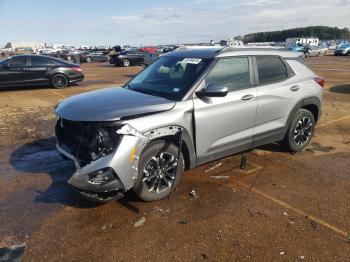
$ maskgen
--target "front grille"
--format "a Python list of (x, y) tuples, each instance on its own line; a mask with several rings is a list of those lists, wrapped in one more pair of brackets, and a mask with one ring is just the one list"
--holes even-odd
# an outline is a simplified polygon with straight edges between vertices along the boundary
[(116, 147), (118, 140), (115, 130), (112, 126), (107, 126), (105, 127), (98, 123), (86, 122), (71, 121), (61, 118), (56, 123), (55, 130), (58, 144), (74, 156), (81, 166), (88, 164), (88, 163), (112, 152)]

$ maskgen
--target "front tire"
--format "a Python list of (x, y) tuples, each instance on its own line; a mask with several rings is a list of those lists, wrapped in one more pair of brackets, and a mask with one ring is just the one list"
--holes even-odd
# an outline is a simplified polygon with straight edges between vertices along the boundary
[(59, 89), (63, 88), (68, 87), (69, 83), (68, 77), (62, 74), (56, 74), (52, 76), (51, 81), (52, 87)]
[(314, 132), (315, 122), (314, 116), (309, 110), (303, 109), (299, 109), (295, 114), (288, 128), (287, 133), (282, 143), (286, 149), (292, 152), (296, 152), (301, 151), (307, 147), (311, 140)]
[(130, 65), (130, 61), (128, 59), (124, 59), (122, 62), (122, 65), (125, 67), (129, 67)]
[[(180, 154), (180, 161), (177, 161), (178, 155), (178, 147), (172, 143), (164, 141), (153, 141), (145, 148), (140, 157), (138, 169), (138, 177), (133, 190), (136, 195), (141, 199), (145, 201), (152, 201), (159, 200), (169, 195), (172, 189), (176, 188), (182, 177), (184, 170), (184, 160), (182, 154)], [(179, 162), (179, 168), (176, 167)]]

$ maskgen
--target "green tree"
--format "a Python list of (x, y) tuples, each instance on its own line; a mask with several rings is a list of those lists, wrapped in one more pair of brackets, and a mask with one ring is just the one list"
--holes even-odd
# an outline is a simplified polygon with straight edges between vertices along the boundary
[(340, 29), (336, 27), (320, 26), (309, 26), (311, 27), (296, 28), (278, 31), (260, 32), (248, 34), (243, 37), (243, 41), (247, 43), (248, 42), (280, 42), (284, 41), (288, 38), (297, 37), (317, 37), (322, 40), (339, 39), (350, 39), (350, 32), (348, 28)]

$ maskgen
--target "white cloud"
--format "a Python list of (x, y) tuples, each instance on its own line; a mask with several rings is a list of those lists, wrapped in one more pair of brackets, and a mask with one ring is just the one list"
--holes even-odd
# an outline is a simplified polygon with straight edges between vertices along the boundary
[(261, 6), (272, 5), (281, 4), (281, 1), (277, 0), (255, 0), (251, 1), (248, 1), (242, 5), (251, 6)]
[[(249, 0), (245, 1), (217, 0), (194, 0), (182, 4), (175, 2), (171, 4), (163, 5), (159, 4), (151, 8), (126, 13), (125, 15), (117, 14), (108, 16), (100, 13), (81, 13), (77, 12), (65, 13), (60, 17), (56, 17), (44, 23), (40, 21), (28, 21), (24, 24), (20, 21), (2, 21), (0, 16), (0, 36), (4, 35), (3, 31), (8, 29), (8, 32), (21, 32), (22, 40), (30, 40), (50, 42), (66, 42), (80, 44), (157, 44), (205, 41), (226, 39), (235, 36), (260, 31), (267, 31), (314, 25), (325, 25), (342, 27), (350, 27), (350, 0), (298, 0), (292, 1), (288, 0)], [(50, 39), (43, 39), (44, 35)], [(58, 18), (61, 23), (56, 23)]]
[[(124, 17), (120, 17), (116, 20), (112, 18), (112, 22), (122, 27), (127, 27), (127, 31), (126, 35), (138, 40), (143, 43), (169, 43), (182, 42), (218, 40), (228, 38), (240, 34), (244, 34), (259, 31), (279, 30), (283, 29), (314, 25), (325, 25), (343, 27), (350, 27), (350, 16), (347, 14), (350, 9), (350, 0), (315, 0), (303, 1), (297, 0), (293, 2), (284, 0), (255, 0), (239, 3), (234, 3), (228, 0), (196, 0), (189, 5), (164, 7), (150, 9), (130, 15)], [(123, 32), (122, 28), (119, 29)]]

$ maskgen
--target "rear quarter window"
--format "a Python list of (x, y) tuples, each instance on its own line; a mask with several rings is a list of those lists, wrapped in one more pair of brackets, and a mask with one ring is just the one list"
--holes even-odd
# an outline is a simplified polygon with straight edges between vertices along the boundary
[(31, 57), (31, 66), (35, 67), (46, 66), (53, 66), (55, 65), (54, 61), (48, 58), (40, 57)]
[(284, 80), (288, 78), (289, 76), (287, 68), (283, 61), (282, 61), (280, 57), (276, 56), (256, 56), (256, 60), (258, 72), (259, 80), (259, 84), (262, 85), (279, 82)]

